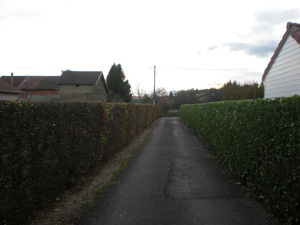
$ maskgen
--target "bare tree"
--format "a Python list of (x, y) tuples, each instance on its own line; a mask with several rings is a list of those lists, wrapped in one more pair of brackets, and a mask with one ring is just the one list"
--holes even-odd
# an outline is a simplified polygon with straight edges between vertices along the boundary
[(146, 91), (141, 88), (139, 84), (137, 84), (135, 90), (136, 96), (139, 98), (137, 99), (141, 99), (145, 94), (146, 96)]

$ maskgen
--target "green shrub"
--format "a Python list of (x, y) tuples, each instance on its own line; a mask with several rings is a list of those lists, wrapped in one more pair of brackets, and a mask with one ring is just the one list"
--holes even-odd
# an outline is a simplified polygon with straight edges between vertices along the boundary
[(159, 116), (159, 109), (151, 105), (123, 104), (81, 103), (39, 103), (0, 101), (0, 153), (1, 157), (0, 172), (0, 224), (15, 225), (26, 223), (33, 212), (43, 207), (57, 196), (62, 191), (80, 181), (80, 177), (86, 174), (129, 143), (154, 120)]
[(235, 101), (229, 101), (196, 105), (182, 105), (180, 109), (180, 113), (184, 122), (212, 148), (236, 178), (248, 186), (251, 191), (276, 215), (283, 220), (291, 224), (298, 224), (300, 220), (300, 210), (299, 206), (300, 200), (300, 97), (291, 97), (272, 100), (261, 100), (253, 101), (249, 100)]

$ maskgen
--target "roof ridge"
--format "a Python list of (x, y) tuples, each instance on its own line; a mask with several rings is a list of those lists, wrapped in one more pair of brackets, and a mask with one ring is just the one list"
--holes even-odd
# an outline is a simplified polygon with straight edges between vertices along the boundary
[(82, 72), (80, 73), (85, 72), (92, 72), (96, 73), (103, 72), (99, 70), (100, 71), (96, 70), (91, 70), (93, 71), (89, 70), (79, 70), (81, 71), (77, 70), (76, 71), (70, 70), (66, 70), (62, 72)]
[(287, 25), (287, 30), (288, 30), (290, 35), (294, 38), (297, 43), (300, 44), (300, 24), (296, 23), (294, 23), (288, 22)]
[(300, 44), (300, 24), (296, 23), (288, 22), (286, 26), (286, 31), (283, 36), (275, 50), (262, 76), (262, 81), (264, 81), (269, 70), (270, 70), (271, 66), (275, 60), (284, 44), (287, 39), (289, 35), (299, 44)]
[(58, 79), (58, 84), (62, 84), (69, 85), (77, 84), (94, 85), (99, 81), (99, 79), (103, 74), (103, 72), (101, 71), (75, 71), (65, 70), (67, 71), (63, 71), (63, 72), (59, 80)]
[[(13, 75), (13, 77), (21, 78), (22, 77), (27, 77), (25, 78), (30, 77), (60, 77), (60, 75)], [(0, 76), (5, 78), (7, 77), (9, 78), (12, 76), (8, 75), (2, 75), (4, 76)]]

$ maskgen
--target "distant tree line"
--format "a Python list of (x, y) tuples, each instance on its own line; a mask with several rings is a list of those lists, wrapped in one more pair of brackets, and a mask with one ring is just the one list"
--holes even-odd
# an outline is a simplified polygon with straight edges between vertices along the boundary
[[(201, 90), (195, 89), (184, 90), (169, 92), (169, 93), (163, 88), (158, 89), (156, 92), (156, 103), (161, 106), (164, 111), (172, 109), (179, 109), (181, 104), (193, 104), (211, 102), (230, 100), (249, 99), (263, 98), (263, 94), (264, 90), (263, 84), (253, 83), (249, 83), (241, 84), (235, 81), (229, 81), (220, 88), (214, 88)], [(152, 103), (153, 95), (144, 94), (141, 98), (141, 103)]]
[[(176, 91), (172, 91), (168, 93), (164, 88), (160, 88), (156, 90), (155, 100), (156, 104), (160, 106), (165, 111), (173, 109), (179, 109), (181, 104), (193, 104), (211, 102), (228, 100), (251, 99), (262, 98), (264, 90), (263, 84), (253, 83), (249, 83), (241, 84), (235, 81), (229, 81), (220, 88), (215, 88), (200, 90), (196, 89), (192, 89)], [(108, 101), (115, 102), (131, 102), (132, 100), (131, 86), (128, 81), (120, 64), (116, 65), (115, 62), (111, 67), (106, 79), (107, 84), (109, 91)], [(153, 100), (153, 95), (143, 94), (138, 89), (139, 101), (137, 102), (152, 104)]]

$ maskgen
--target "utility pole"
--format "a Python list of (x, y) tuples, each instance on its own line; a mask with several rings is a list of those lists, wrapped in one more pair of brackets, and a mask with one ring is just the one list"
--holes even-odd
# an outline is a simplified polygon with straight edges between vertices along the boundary
[(155, 102), (155, 88), (156, 74), (156, 67), (154, 64), (154, 85), (153, 98), (153, 105), (157, 104)]
[(254, 102), (256, 98), (256, 84), (254, 84), (253, 98)]

